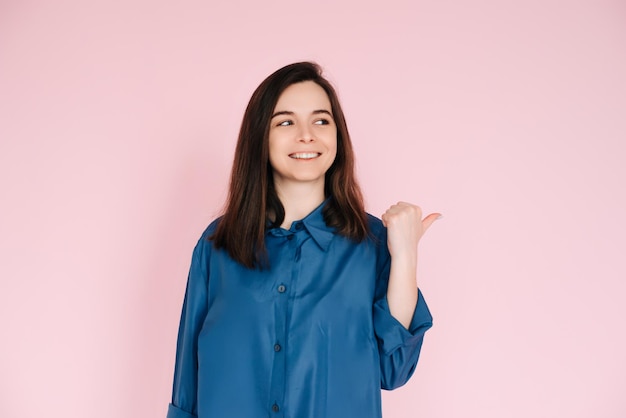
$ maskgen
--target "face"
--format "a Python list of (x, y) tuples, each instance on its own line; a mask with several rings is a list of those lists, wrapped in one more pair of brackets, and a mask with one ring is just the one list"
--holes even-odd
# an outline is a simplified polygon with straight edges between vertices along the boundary
[(324, 186), (324, 177), (326, 172), (331, 166), (335, 159), (337, 151), (337, 128), (332, 114), (330, 101), (324, 89), (311, 80), (290, 85), (280, 96), (270, 121), (269, 142), (269, 151), (270, 163), (273, 170), (275, 184), (279, 187), (284, 187), (291, 184), (308, 183)]

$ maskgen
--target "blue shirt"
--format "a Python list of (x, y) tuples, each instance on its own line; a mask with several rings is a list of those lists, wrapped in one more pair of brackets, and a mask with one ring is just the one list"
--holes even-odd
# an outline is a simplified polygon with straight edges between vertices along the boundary
[(381, 418), (381, 389), (393, 389), (402, 385), (411, 377), (417, 362), (425, 331), (432, 326), (432, 318), (420, 291), (414, 315), (408, 330), (391, 315), (386, 299), (390, 262), (386, 241), (386, 230), (379, 219), (368, 215), (372, 236), (359, 244), (338, 234), (324, 223), (322, 205), (300, 221), (294, 222), (289, 230), (279, 228), (269, 229), (265, 239), (270, 265), (265, 271), (247, 269), (231, 259), (225, 251), (215, 249), (207, 237), (214, 232), (218, 219), (209, 226), (194, 249), (179, 330), (172, 400), (168, 410), (167, 418)]

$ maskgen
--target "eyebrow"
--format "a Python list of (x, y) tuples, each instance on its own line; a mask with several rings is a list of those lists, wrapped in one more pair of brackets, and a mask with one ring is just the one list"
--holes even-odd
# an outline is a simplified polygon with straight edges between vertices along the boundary
[[(331, 118), (333, 117), (331, 112), (327, 110), (323, 109), (317, 109), (319, 110), (315, 110), (311, 113), (314, 115), (319, 114), (326, 114), (330, 116)], [(282, 115), (294, 115), (294, 111), (279, 111), (274, 113), (271, 117), (272, 118)]]

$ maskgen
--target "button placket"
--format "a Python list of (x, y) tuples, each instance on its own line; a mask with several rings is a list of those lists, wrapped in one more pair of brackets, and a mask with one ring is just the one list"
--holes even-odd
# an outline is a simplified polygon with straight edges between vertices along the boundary
[(275, 326), (275, 342), (273, 346), (274, 356), (272, 371), (269, 408), (271, 412), (271, 416), (278, 418), (283, 417), (284, 413), (283, 405), (286, 387), (286, 376), (287, 378), (285, 344), (288, 339), (288, 321), (291, 301), (289, 297), (288, 286), (292, 286), (297, 278), (298, 270), (297, 266), (299, 249), (301, 239), (293, 233), (286, 235), (282, 255), (285, 261), (289, 260), (290, 266), (285, 264), (284, 269), (285, 277), (283, 283), (279, 282), (274, 289), (276, 292), (274, 300)]

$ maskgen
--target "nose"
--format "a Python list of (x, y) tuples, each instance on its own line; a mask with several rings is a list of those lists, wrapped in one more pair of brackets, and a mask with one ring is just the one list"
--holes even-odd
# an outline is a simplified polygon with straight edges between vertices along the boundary
[(298, 141), (304, 143), (309, 143), (314, 141), (315, 139), (312, 132), (311, 131), (310, 127), (306, 125), (301, 125), (298, 134)]

